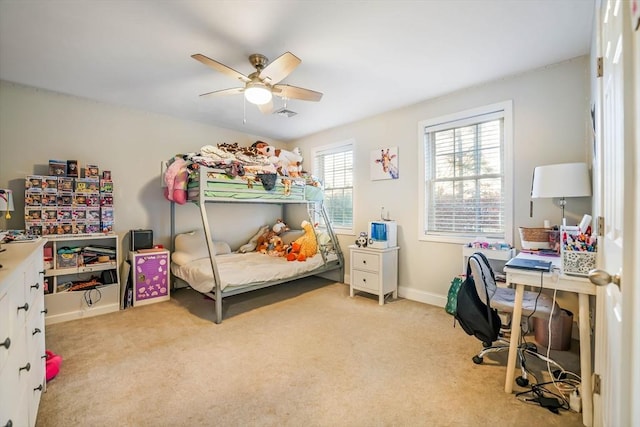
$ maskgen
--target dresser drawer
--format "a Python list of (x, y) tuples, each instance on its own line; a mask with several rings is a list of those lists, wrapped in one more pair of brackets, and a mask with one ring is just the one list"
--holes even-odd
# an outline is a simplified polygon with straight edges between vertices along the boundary
[(378, 272), (380, 267), (380, 259), (379, 255), (372, 253), (367, 253), (354, 251), (352, 259), (352, 268), (357, 269)]
[(354, 288), (362, 289), (366, 289), (374, 291), (378, 291), (380, 286), (380, 275), (376, 272), (372, 272), (357, 270), (353, 270), (351, 279), (351, 283)]

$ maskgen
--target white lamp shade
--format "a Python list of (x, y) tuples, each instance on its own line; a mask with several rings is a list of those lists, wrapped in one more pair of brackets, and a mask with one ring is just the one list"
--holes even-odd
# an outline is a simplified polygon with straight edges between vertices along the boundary
[(532, 188), (531, 198), (554, 198), (577, 197), (584, 197), (591, 196), (591, 183), (588, 168), (586, 163), (566, 163), (535, 167)]
[(9, 211), (14, 211), (14, 204), (12, 194), (12, 190), (4, 189), (0, 189), (0, 211), (4, 212)]
[(244, 92), (246, 100), (254, 104), (258, 105), (262, 105), (267, 103), (271, 101), (272, 97), (272, 93), (263, 83), (257, 82), (249, 82), (246, 86)]

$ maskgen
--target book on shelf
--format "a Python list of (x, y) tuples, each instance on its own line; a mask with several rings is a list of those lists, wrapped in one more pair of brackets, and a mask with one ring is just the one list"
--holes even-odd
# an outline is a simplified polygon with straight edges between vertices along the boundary
[(91, 245), (83, 248), (83, 250), (87, 251), (94, 252), (101, 254), (105, 254), (114, 255), (116, 254), (116, 249), (112, 247), (111, 247)]

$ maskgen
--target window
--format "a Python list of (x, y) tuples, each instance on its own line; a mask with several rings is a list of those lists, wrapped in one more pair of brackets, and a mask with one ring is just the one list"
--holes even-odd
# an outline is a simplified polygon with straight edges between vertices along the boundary
[(324, 183), (324, 204), (329, 218), (336, 232), (352, 233), (353, 223), (353, 140), (316, 148), (313, 153), (314, 163), (314, 174)]
[(421, 153), (420, 157), (421, 189), (420, 215), (422, 240), (457, 242), (466, 242), (477, 236), (511, 241), (512, 219), (512, 173), (511, 102), (505, 102), (441, 118), (421, 122), (419, 126)]

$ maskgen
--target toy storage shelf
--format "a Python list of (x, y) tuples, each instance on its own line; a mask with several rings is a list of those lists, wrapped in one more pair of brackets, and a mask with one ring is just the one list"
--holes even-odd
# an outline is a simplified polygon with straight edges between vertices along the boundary
[[(52, 259), (46, 258), (45, 281), (45, 306), (47, 310), (46, 324), (51, 324), (118, 311), (120, 307), (120, 284), (118, 268), (120, 261), (118, 238), (117, 234), (98, 234), (78, 236), (47, 236), (47, 242), (45, 246), (45, 253), (52, 252)], [(110, 253), (110, 261), (86, 264), (84, 258), (77, 252), (66, 257), (58, 252), (64, 252), (68, 248), (86, 248), (91, 246), (101, 248)], [(74, 290), (67, 290), (66, 287), (72, 282), (90, 281), (93, 277), (102, 282), (104, 271), (110, 271), (111, 283), (104, 283), (94, 288)]]

